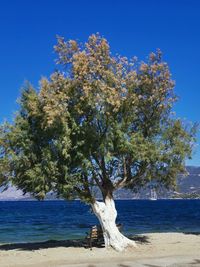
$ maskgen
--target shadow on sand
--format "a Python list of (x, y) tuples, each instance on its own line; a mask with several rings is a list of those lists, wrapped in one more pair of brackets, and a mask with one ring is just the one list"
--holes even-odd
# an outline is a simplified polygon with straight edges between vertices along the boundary
[(200, 232), (183, 232), (183, 234), (190, 235), (200, 235)]
[[(75, 239), (73, 240), (64, 240), (60, 241), (56, 240), (50, 240), (42, 242), (19, 243), (5, 244), (0, 245), (0, 251), (5, 251), (18, 249), (19, 250), (29, 251), (43, 249), (49, 248), (66, 247), (81, 247), (87, 249), (89, 248), (88, 243), (86, 239)], [(141, 244), (142, 243), (149, 243), (148, 238), (149, 237), (143, 236), (131, 236), (129, 238)], [(103, 242), (102, 244), (93, 244), (92, 248), (93, 247), (103, 248), (104, 246)]]

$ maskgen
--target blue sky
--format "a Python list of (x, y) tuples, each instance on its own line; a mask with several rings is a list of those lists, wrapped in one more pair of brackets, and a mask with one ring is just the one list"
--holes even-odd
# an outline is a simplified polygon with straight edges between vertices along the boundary
[[(176, 115), (191, 121), (200, 121), (200, 15), (200, 0), (170, 0), (166, 1), (156, 0), (101, 0), (97, 1), (91, 0), (78, 0), (74, 1), (62, 0), (9, 0), (0, 2), (0, 93), (0, 122), (5, 118), (11, 119), (17, 107), (16, 100), (20, 93), (20, 89), (26, 79), (37, 87), (40, 76), (48, 76), (56, 67), (54, 63), (56, 56), (53, 50), (57, 34), (63, 36), (67, 39), (77, 39), (84, 42), (90, 34), (98, 32), (109, 40), (113, 53), (118, 53), (129, 57), (136, 56), (140, 59), (145, 59), (150, 52), (160, 48), (164, 54), (164, 58), (169, 64), (176, 86), (175, 91), (180, 98), (175, 107)], [(187, 164), (200, 165), (200, 147), (197, 146), (193, 159)], [(200, 142), (200, 134), (197, 141)]]

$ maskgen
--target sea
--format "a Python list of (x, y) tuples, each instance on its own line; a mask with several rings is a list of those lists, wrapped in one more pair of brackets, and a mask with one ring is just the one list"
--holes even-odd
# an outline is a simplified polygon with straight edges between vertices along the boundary
[[(63, 240), (84, 238), (92, 225), (99, 224), (96, 218), (89, 206), (84, 204), (78, 201), (0, 201), (0, 243), (16, 243), (37, 242), (51, 240)], [(123, 224), (123, 231), (126, 235), (150, 233), (155, 232), (187, 232), (200, 233), (200, 200), (177, 200), (158, 200), (154, 201), (146, 200), (116, 200), (116, 206), (118, 213), (117, 222)]]

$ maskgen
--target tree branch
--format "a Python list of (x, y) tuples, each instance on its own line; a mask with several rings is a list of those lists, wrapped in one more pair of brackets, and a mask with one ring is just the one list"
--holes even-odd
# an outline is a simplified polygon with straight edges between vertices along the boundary
[(136, 175), (132, 175), (131, 170), (131, 164), (130, 159), (129, 157), (129, 161), (128, 165), (126, 162), (126, 172), (122, 179), (121, 179), (115, 183), (114, 188), (117, 189), (127, 186), (132, 185), (130, 184), (134, 183), (144, 175), (146, 171), (147, 163), (139, 164), (138, 165), (140, 168), (137, 173)]

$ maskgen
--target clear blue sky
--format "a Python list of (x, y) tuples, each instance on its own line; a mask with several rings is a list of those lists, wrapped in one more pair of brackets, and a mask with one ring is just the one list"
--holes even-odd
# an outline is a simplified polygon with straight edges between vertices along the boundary
[[(166, 1), (156, 0), (100, 0), (96, 1), (92, 0), (9, 0), (0, 2), (0, 93), (0, 122), (6, 117), (10, 120), (17, 107), (15, 99), (19, 96), (20, 88), (25, 80), (30, 80), (36, 87), (41, 76), (48, 76), (55, 68), (54, 61), (56, 57), (53, 51), (53, 46), (56, 42), (56, 33), (69, 39), (74, 38), (84, 42), (90, 34), (98, 32), (109, 40), (113, 53), (118, 53), (130, 57), (136, 55), (142, 60), (152, 51), (159, 47), (163, 52), (165, 60), (169, 63), (173, 77), (176, 82), (176, 92), (180, 98), (175, 107), (176, 115), (191, 121), (200, 121), (200, 22), (200, 0), (170, 0)], [(197, 147), (193, 160), (187, 164), (200, 165), (200, 147)], [(198, 140), (200, 143), (200, 134)]]

